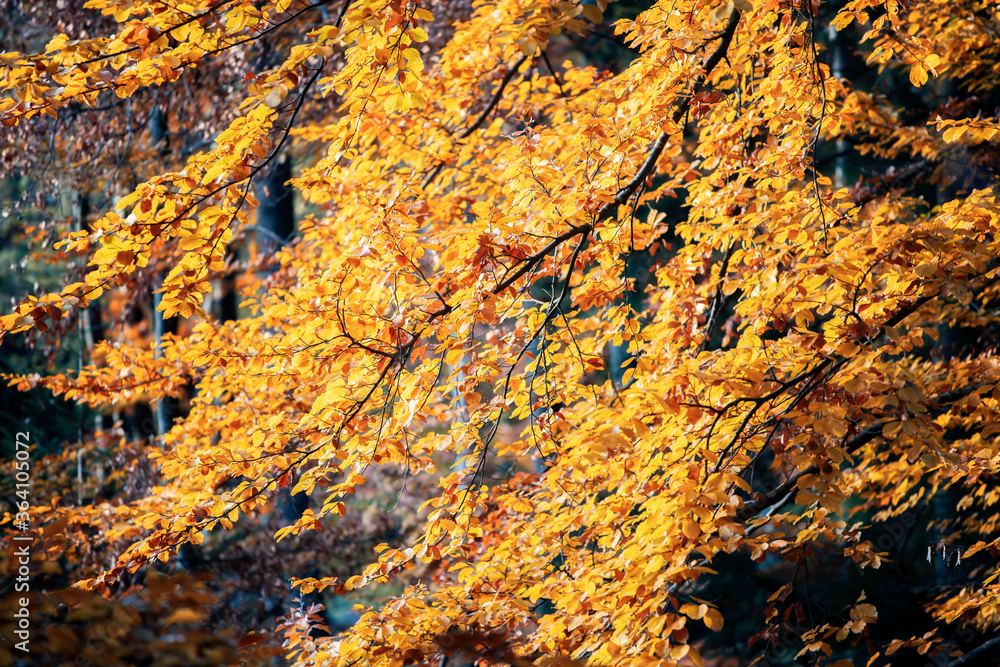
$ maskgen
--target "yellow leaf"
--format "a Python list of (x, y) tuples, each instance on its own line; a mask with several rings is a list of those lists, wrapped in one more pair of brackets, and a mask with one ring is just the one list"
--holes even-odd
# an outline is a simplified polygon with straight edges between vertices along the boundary
[(967, 129), (967, 126), (954, 126), (944, 131), (942, 138), (946, 143), (952, 143), (956, 141), (964, 135)]
[(398, 92), (387, 97), (384, 103), (384, 108), (387, 113), (400, 112), (405, 112), (409, 111), (410, 107), (409, 99), (406, 93)]
[(735, 9), (735, 2), (731, 0), (727, 3), (720, 4), (713, 13), (713, 18), (718, 21), (721, 21), (730, 16)]
[(170, 625), (176, 623), (200, 623), (205, 616), (204, 612), (188, 608), (182, 608), (174, 610), (164, 621), (164, 625)]
[(709, 611), (709, 606), (703, 603), (698, 605), (690, 604), (686, 604), (681, 606), (679, 611), (689, 617), (696, 620), (702, 619)]
[(899, 421), (890, 421), (885, 423), (882, 429), (882, 436), (888, 439), (894, 438), (900, 431), (902, 427), (902, 423)]
[(717, 609), (709, 609), (704, 618), (703, 621), (708, 628), (714, 631), (718, 631), (722, 629), (724, 621), (723, 617)]
[(287, 95), (287, 90), (280, 84), (272, 87), (263, 98), (263, 103), (268, 107), (273, 109), (280, 105)]
[(102, 247), (95, 252), (93, 259), (93, 263), (101, 265), (110, 264), (116, 260), (119, 250), (113, 247)]
[(583, 15), (589, 20), (594, 23), (601, 23), (603, 19), (602, 11), (597, 7), (593, 5), (583, 5), (582, 10)]
[(188, 251), (201, 247), (204, 243), (204, 239), (197, 234), (190, 234), (181, 238), (179, 244), (181, 249)]
[(919, 87), (926, 83), (928, 79), (928, 75), (925, 69), (919, 64), (914, 64), (911, 68), (909, 76), (910, 81), (914, 86)]

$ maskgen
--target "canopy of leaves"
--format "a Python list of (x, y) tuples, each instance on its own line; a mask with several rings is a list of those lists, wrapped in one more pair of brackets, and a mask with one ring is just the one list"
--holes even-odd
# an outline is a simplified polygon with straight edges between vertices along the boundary
[[(427, 0), (88, 0), (70, 36), (65, 17), (28, 15), (19, 48), (0, 54), (2, 157), (6, 178), (24, 178), (17, 206), (38, 208), (22, 232), (60, 272), (0, 319), (4, 347), (24, 338), (57, 351), (68, 333), (88, 331), (87, 361), (69, 373), (4, 375), (12, 387), (48, 389), (110, 417), (64, 448), (35, 452), (31, 513), (40, 556), (61, 564), (51, 590), (76, 582), (85, 591), (46, 614), (107, 614), (127, 603), (132, 626), (207, 621), (212, 599), (197, 584), (187, 598), (152, 573), (173, 563), (204, 573), (218, 592), (236, 573), (219, 554), (265, 564), (306, 599), (359, 601), (359, 618), (340, 636), (316, 629), (331, 618), (311, 603), (267, 627), (284, 633), (282, 655), (294, 664), (389, 667), (462, 658), (515, 665), (687, 665), (759, 660), (828, 665), (912, 664), (919, 653), (970, 665), (987, 654), (1000, 627), (1000, 397), (997, 349), (1000, 233), (1000, 13), (990, 0), (672, 0), (615, 9), (604, 0), (478, 0), (470, 4)], [(288, 194), (302, 212), (292, 239), (269, 239), (262, 220), (268, 174), (291, 155), (297, 167)], [(224, 663), (258, 639), (228, 640), (225, 614), (215, 613), (214, 637), (188, 636), (194, 655)], [(184, 405), (166, 432), (126, 433), (122, 412), (170, 400)], [(137, 592), (151, 587), (179, 596), (163, 620)], [(240, 290), (240, 317), (217, 316), (226, 279)], [(69, 195), (93, 201), (98, 215), (66, 214)], [(175, 333), (153, 337), (155, 318), (180, 320)], [(607, 57), (586, 46), (596, 35), (617, 44)], [(56, 654), (85, 633), (51, 639)], [(287, 512), (287, 498), (306, 497), (310, 506)]]

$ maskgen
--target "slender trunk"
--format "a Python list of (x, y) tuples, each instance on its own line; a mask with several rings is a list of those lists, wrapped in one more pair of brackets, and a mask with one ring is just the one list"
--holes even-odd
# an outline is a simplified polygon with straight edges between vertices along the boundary
[[(162, 311), (157, 310), (162, 298), (162, 294), (156, 293), (153, 299), (154, 334), (155, 340), (155, 358), (159, 359), (163, 357), (164, 341), (166, 334), (177, 334), (177, 318), (164, 319)], [(175, 397), (163, 396), (156, 405), (156, 432), (160, 445), (164, 445), (164, 436), (170, 429), (177, 414), (179, 401)]]
[(238, 320), (238, 305), (235, 276), (227, 274), (213, 282), (210, 312), (220, 323)]
[[(837, 79), (842, 79), (844, 75), (845, 56), (844, 49), (844, 42), (835, 26), (831, 23), (827, 28), (828, 49), (831, 55), (831, 63), (830, 70), (831, 76)], [(837, 139), (835, 147), (836, 153), (834, 158), (833, 173), (833, 186), (836, 190), (845, 186), (847, 181), (846, 172), (848, 144), (842, 139)]]
[(292, 178), (291, 164), (287, 156), (281, 155), (274, 161), (257, 188), (258, 205), (256, 223), (259, 229), (258, 238), (258, 246), (261, 252), (272, 254), (281, 248), (292, 236), (295, 226), (293, 190), (286, 182)]
[[(256, 221), (259, 252), (265, 255), (272, 255), (282, 248), (291, 238), (295, 229), (295, 220), (293, 190), (287, 183), (292, 177), (291, 163), (287, 155), (281, 155), (274, 161), (257, 188), (258, 207)], [(304, 493), (292, 494), (289, 486), (282, 499), (282, 516), (290, 523), (296, 523), (310, 506), (310, 496)], [(235, 282), (230, 277), (227, 290), (226, 279), (222, 279), (221, 300), (232, 299), (228, 304), (219, 303), (220, 312), (229, 309), (230, 317), (220, 315), (221, 320), (236, 319)], [(301, 596), (304, 608), (320, 603), (324, 608), (324, 623), (330, 625), (329, 615), (326, 611), (322, 595), (315, 591)], [(314, 627), (310, 635), (315, 638), (330, 635), (329, 631)], [(305, 576), (319, 576), (319, 570), (312, 570)]]
[[(99, 308), (93, 303), (79, 312), (77, 325), (78, 341), (78, 372), (82, 372), (84, 367), (92, 362), (94, 345), (104, 337), (101, 325), (101, 314)], [(80, 231), (87, 229), (91, 208), (87, 193), (83, 191), (74, 191), (72, 195), (71, 210), (71, 218), (74, 231)], [(78, 495), (82, 494), (85, 468), (84, 452), (82, 446), (76, 451), (76, 477), (79, 491)], [(85, 407), (78, 403), (78, 442), (82, 444), (85, 433)], [(94, 432), (111, 425), (105, 423), (106, 416), (95, 411), (93, 425)]]

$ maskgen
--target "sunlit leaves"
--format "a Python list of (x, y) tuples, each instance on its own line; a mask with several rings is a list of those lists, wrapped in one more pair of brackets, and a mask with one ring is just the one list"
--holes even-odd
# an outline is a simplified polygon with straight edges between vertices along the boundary
[[(191, 392), (188, 409), (152, 454), (165, 481), (127, 511), (134, 524), (108, 532), (133, 544), (93, 588), (155, 561), (170, 563), (181, 548), (270, 513), (281, 493), (305, 494), (315, 502), (270, 534), (284, 545), (374, 506), (370, 495), (390, 470), (422, 481), (407, 543), (387, 543), (344, 580), (324, 573), (298, 580), (302, 593), (360, 591), (403, 579), (414, 587), (360, 620), (337, 647), (290, 622), (289, 645), (302, 663), (396, 667), (435, 660), (452, 649), (514, 664), (530, 659), (642, 665), (702, 660), (687, 628), (720, 632), (727, 611), (695, 596), (722, 552), (757, 564), (802, 562), (816, 545), (836, 544), (840, 558), (875, 570), (887, 556), (861, 537), (853, 513), (903, 511), (931, 492), (996, 474), (997, 373), (991, 348), (970, 359), (933, 356), (939, 326), (993, 326), (1000, 216), (988, 168), (960, 183), (948, 168), (973, 153), (988, 167), (997, 121), (942, 102), (939, 118), (837, 81), (812, 43), (818, 27), (778, 2), (659, 3), (615, 28), (637, 52), (621, 75), (547, 61), (562, 37), (603, 20), (606, 2), (478, 3), (447, 43), (434, 44), (434, 14), (417, 2), (349, 2), (338, 25), (317, 26), (286, 48), (266, 72), (246, 74), (243, 98), (212, 146), (134, 187), (88, 229), (66, 235), (58, 249), (88, 257), (87, 275), (56, 293), (28, 298), (1, 320), (4, 332), (43, 329), (154, 267), (162, 314), (193, 321), (155, 350), (135, 344), (97, 346), (101, 362), (68, 377), (9, 378), (100, 406)], [(180, 69), (202, 66), (227, 40), (256, 39), (299, 6), (281, 3), (216, 3), (152, 12), (137, 3), (95, 3), (122, 24), (109, 42), (52, 40), (37, 61), (17, 53), (3, 56), (4, 122), (174, 82)], [(837, 29), (866, 25), (861, 47), (872, 68), (896, 69), (922, 95), (934, 95), (931, 77), (957, 77), (970, 86), (992, 85), (986, 67), (961, 69), (976, 27), (941, 16), (937, 4), (854, 0), (832, 18)], [(239, 266), (227, 252), (255, 222), (254, 182), (283, 146), (297, 155), (296, 204), (310, 207), (293, 238), (273, 256)], [(858, 599), (839, 622), (805, 629), (795, 651), (826, 658), (879, 622), (877, 608)], [(892, 166), (853, 188), (837, 184), (816, 156), (840, 139)], [(205, 311), (213, 280), (240, 270), (247, 317), (222, 325)], [(993, 601), (985, 587), (939, 604), (936, 613), (950, 622)], [(520, 471), (494, 476), (498, 456), (520, 459)], [(970, 491), (961, 502), (984, 509), (996, 499)], [(427, 588), (407, 576), (431, 572)]]

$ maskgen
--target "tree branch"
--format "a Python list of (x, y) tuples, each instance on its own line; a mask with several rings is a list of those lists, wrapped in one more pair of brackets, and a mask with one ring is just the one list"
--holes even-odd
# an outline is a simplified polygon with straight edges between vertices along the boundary
[[(720, 35), (721, 40), (718, 46), (703, 63), (702, 71), (693, 82), (690, 93), (682, 97), (678, 102), (671, 117), (673, 123), (678, 123), (686, 114), (694, 98), (718, 64), (725, 56), (731, 43), (742, 14), (739, 10), (734, 9), (725, 27)], [(613, 201), (605, 203), (598, 212), (597, 221), (603, 220), (613, 215), (617, 208), (631, 197), (645, 180), (654, 170), (656, 163), (666, 144), (669, 134), (664, 130), (653, 143), (645, 161), (631, 181), (617, 193)]]
[[(459, 135), (458, 139), (463, 140), (468, 138), (482, 125), (498, 104), (507, 85), (523, 64), (527, 60), (528, 56), (522, 56), (506, 73), (502, 79), (492, 98), (485, 108), (470, 127), (465, 130)], [(438, 163), (426, 178), (421, 185), (421, 189), (426, 189), (435, 179), (440, 173), (444, 166), (444, 162), (439, 160)]]
[(495, 108), (499, 102), (507, 85), (520, 68), (527, 60), (529, 56), (522, 56), (506, 73), (502, 79), (492, 98), (485, 108), (473, 124), (459, 135), (459, 139), (466, 139), (482, 125), (486, 119)]
[(1000, 645), (1000, 635), (989, 640), (975, 649), (969, 652), (964, 654), (951, 663), (951, 667), (958, 667), (984, 654), (990, 649), (995, 646)]
[(703, 339), (699, 348), (699, 354), (707, 350), (717, 324), (719, 315), (723, 308), (726, 300), (723, 294), (723, 286), (728, 269), (729, 262), (735, 249), (735, 242), (731, 240), (729, 245), (723, 258), (719, 274), (719, 281), (710, 308)]
[[(505, 275), (491, 291), (494, 295), (498, 295), (530, 271), (550, 253), (568, 240), (581, 235), (587, 236), (594, 228), (595, 224), (614, 215), (618, 206), (626, 201), (635, 193), (655, 167), (656, 162), (666, 144), (668, 134), (664, 131), (653, 143), (641, 168), (629, 183), (618, 192), (613, 201), (605, 203), (598, 211), (594, 222), (572, 227), (554, 238), (542, 248), (519, 263), (515, 269)], [(704, 61), (701, 72), (694, 80), (690, 93), (684, 96), (678, 101), (672, 116), (673, 121), (677, 122), (684, 116), (697, 93), (714, 69), (723, 59), (731, 43), (741, 16), (740, 10), (734, 10), (730, 16), (726, 26), (720, 35), (721, 41), (715, 50)], [(452, 310), (452, 306), (446, 304), (440, 309), (429, 314), (428, 322), (443, 316)], [(424, 188), (438, 174), (441, 164), (425, 181)], [(497, 99), (503, 88), (504, 83), (493, 97)], [(517, 70), (518, 64), (508, 74)], [(505, 83), (510, 78), (505, 77)]]
[[(745, 521), (774, 504), (791, 492), (802, 478), (820, 472), (816, 466), (810, 466), (791, 477), (785, 482), (757, 501), (745, 504), (736, 514), (736, 518), (741, 521)], [(845, 443), (844, 450), (851, 455), (880, 435), (885, 425), (891, 421), (874, 423)], [(931, 405), (941, 406), (948, 405), (962, 399), (990, 383), (980, 383), (970, 386), (941, 393), (929, 401)]]

